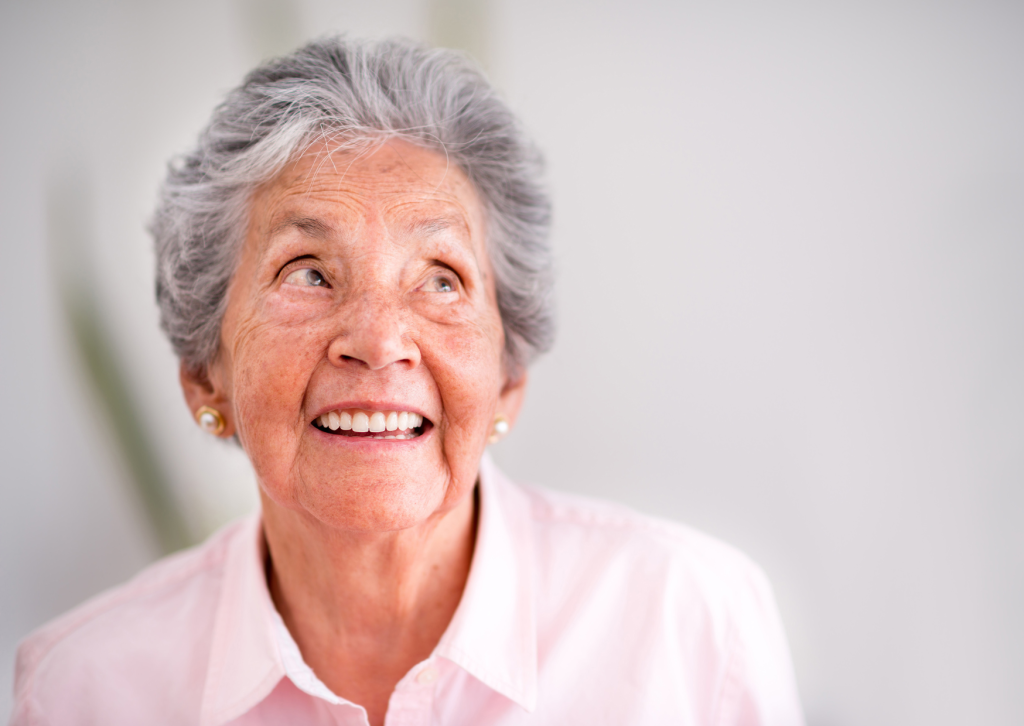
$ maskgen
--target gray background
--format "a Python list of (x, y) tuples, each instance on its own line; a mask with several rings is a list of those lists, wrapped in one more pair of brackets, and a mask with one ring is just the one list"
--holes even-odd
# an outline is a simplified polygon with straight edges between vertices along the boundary
[(67, 288), (79, 283), (91, 290), (149, 440), (196, 537), (253, 504), (253, 483), (244, 455), (197, 432), (176, 388), (176, 363), (157, 329), (148, 239), (143, 230), (166, 159), (187, 147), (219, 98), (258, 60), (332, 29), (367, 37), (398, 33), (467, 48), (479, 58), (546, 152), (555, 206), (561, 335), (554, 351), (535, 366), (521, 425), (494, 453), (507, 472), (523, 480), (612, 499), (704, 529), (747, 550), (771, 576), (791, 641), (801, 692), (812, 726), (1024, 723), (1024, 231), (1024, 5), (1006, 2), (675, 3), (644, 1), (435, 0), (79, 2), (6, 2), (0, 9), (0, 252), (0, 472), (0, 715), (9, 711), (15, 643), (39, 624), (135, 572), (160, 554), (111, 425), (70, 333)]

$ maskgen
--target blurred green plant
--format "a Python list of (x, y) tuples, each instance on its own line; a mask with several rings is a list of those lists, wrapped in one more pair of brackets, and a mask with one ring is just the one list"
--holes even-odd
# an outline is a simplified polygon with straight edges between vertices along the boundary
[(116, 345), (101, 313), (91, 261), (95, 251), (92, 241), (92, 203), (91, 186), (81, 166), (71, 164), (63, 167), (61, 174), (50, 176), (46, 193), (49, 251), (61, 308), (83, 371), (106, 415), (117, 450), (129, 473), (134, 496), (138, 501), (162, 552), (169, 553), (193, 544), (195, 540), (182, 509), (161, 466), (154, 446), (116, 350)]

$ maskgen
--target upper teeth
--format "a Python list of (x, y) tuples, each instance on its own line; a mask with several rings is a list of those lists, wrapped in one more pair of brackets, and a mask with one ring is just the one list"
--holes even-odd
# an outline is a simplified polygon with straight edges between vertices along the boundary
[(382, 412), (344, 411), (331, 411), (320, 416), (318, 420), (321, 426), (334, 430), (351, 430), (355, 432), (377, 432), (413, 429), (421, 426), (423, 422), (423, 417), (417, 413), (401, 411)]

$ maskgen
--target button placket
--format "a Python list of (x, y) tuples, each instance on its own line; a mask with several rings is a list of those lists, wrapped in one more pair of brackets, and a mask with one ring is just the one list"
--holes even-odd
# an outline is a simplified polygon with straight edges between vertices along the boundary
[(430, 726), (435, 686), (441, 672), (435, 663), (429, 662), (413, 676), (404, 681), (391, 696), (385, 726)]

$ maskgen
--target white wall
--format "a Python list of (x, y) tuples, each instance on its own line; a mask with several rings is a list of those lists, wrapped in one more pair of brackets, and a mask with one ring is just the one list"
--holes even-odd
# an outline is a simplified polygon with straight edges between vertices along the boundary
[[(547, 153), (555, 201), (561, 331), (557, 348), (533, 369), (530, 397), (519, 428), (494, 452), (506, 470), (526, 481), (617, 499), (648, 512), (690, 523), (743, 547), (766, 568), (776, 587), (812, 725), (1024, 723), (1024, 393), (1024, 18), (1021, 7), (996, 2), (946, 3), (717, 4), (496, 0), (489, 5), (488, 61), (493, 76)], [(424, 2), (86, 2), (5, 4), (0, 11), (0, 185), (0, 243), (7, 276), (0, 288), (0, 461), (6, 506), (0, 509), (0, 681), (10, 683), (14, 645), (27, 631), (97, 591), (129, 576), (157, 553), (66, 332), (47, 243), (47, 192), (64, 179), (79, 179), (91, 197), (81, 237), (113, 334), (167, 469), (201, 529), (248, 505), (253, 485), (243, 457), (196, 432), (176, 390), (174, 361), (156, 328), (148, 240), (143, 230), (165, 159), (188, 144), (219, 97), (267, 50), (333, 29), (426, 37), (438, 7)], [(260, 22), (276, 8), (288, 22)]]

